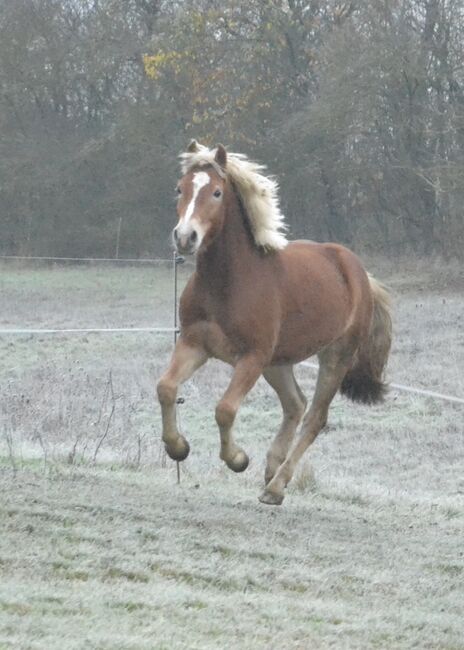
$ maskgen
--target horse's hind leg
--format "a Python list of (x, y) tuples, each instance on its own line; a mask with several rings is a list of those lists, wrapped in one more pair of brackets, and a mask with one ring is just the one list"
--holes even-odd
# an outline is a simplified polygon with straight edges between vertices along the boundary
[(208, 357), (203, 349), (189, 345), (181, 337), (177, 343), (168, 369), (157, 383), (157, 392), (162, 411), (163, 432), (162, 437), (167, 453), (173, 460), (182, 461), (189, 455), (189, 445), (186, 439), (178, 432), (176, 420), (176, 403), (177, 389), (179, 385), (189, 379), (198, 368), (205, 363)]
[(309, 410), (304, 418), (300, 435), (295, 441), (285, 460), (279, 468), (273, 478), (268, 484), (259, 499), (264, 503), (274, 505), (280, 505), (284, 498), (284, 489), (291, 479), (297, 464), (304, 452), (312, 443), (326, 423), (329, 406), (339, 387), (350, 365), (351, 355), (348, 355), (336, 345), (324, 350), (319, 356), (320, 367), (314, 396)]
[(265, 474), (265, 484), (269, 483), (274, 476), (278, 468), (285, 459), (295, 434), (306, 408), (307, 401), (295, 379), (292, 365), (286, 366), (276, 366), (267, 368), (263, 373), (264, 378), (276, 392), (280, 400), (283, 411), (283, 420), (279, 430), (272, 443), (267, 454)]

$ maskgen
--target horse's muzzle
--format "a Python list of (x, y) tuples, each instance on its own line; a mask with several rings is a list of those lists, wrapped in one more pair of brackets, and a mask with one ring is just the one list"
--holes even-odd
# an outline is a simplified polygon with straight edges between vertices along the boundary
[(176, 249), (179, 254), (184, 255), (190, 255), (195, 253), (197, 249), (198, 245), (198, 235), (195, 229), (192, 229), (187, 235), (179, 233), (177, 226), (173, 231), (173, 242)]

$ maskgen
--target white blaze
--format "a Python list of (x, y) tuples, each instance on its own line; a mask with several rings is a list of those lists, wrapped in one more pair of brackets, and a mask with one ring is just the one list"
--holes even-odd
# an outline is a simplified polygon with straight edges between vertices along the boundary
[(201, 189), (205, 186), (210, 182), (210, 177), (208, 173), (204, 172), (196, 172), (193, 177), (193, 193), (192, 198), (182, 219), (183, 223), (186, 225), (191, 218), (194, 212), (196, 199)]

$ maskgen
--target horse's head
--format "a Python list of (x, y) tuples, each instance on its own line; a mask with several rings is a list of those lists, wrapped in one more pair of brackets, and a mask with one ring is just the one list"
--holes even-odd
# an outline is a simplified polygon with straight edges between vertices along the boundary
[[(177, 207), (178, 223), (173, 231), (173, 242), (178, 252), (182, 254), (195, 254), (206, 239), (211, 241), (222, 228), (224, 216), (223, 203), (223, 197), (225, 189), (225, 170), (227, 159), (226, 149), (218, 144), (214, 160), (206, 166), (198, 166), (191, 169), (179, 180), (176, 190), (178, 197)], [(188, 152), (195, 152), (199, 145), (193, 140), (189, 147)]]

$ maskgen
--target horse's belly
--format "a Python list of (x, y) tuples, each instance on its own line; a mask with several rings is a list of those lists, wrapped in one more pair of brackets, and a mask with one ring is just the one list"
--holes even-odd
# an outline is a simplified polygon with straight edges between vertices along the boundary
[(336, 316), (326, 319), (315, 318), (306, 313), (297, 312), (287, 315), (282, 325), (272, 359), (272, 363), (297, 363), (315, 354), (343, 334), (345, 323), (345, 319)]
[(312, 339), (310, 340), (306, 337), (301, 336), (297, 338), (287, 339), (279, 342), (274, 351), (272, 359), (272, 364), (280, 364), (287, 363), (295, 364), (314, 355), (328, 343), (323, 341), (319, 342)]

